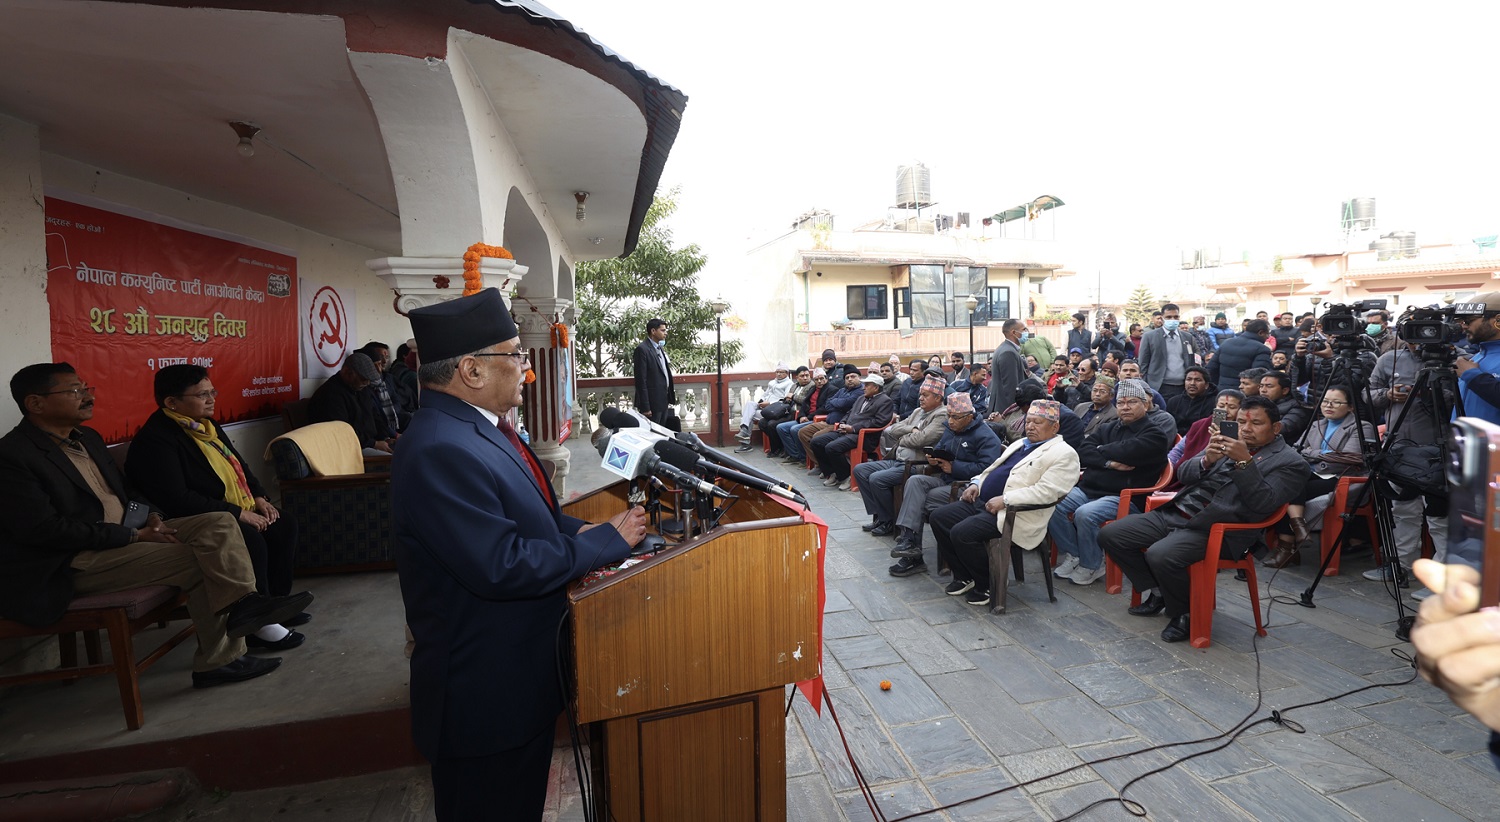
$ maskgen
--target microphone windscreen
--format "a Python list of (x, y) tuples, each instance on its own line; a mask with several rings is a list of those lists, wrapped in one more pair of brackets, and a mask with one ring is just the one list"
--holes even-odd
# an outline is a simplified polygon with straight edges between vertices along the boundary
[(613, 429), (617, 429), (639, 427), (639, 422), (631, 415), (616, 408), (606, 407), (600, 411), (599, 418), (601, 426)]
[(674, 467), (687, 472), (691, 472), (697, 468), (698, 457), (692, 450), (672, 440), (660, 440), (653, 445), (653, 449), (662, 461)]

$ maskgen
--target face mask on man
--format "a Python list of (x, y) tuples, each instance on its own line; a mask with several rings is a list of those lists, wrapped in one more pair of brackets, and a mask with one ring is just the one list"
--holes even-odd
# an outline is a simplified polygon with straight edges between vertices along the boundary
[(1370, 336), (1379, 336), (1383, 331), (1383, 325), (1378, 323), (1371, 323), (1366, 325), (1366, 333)]
[(1169, 332), (1178, 330), (1181, 321), (1177, 319), (1165, 319), (1163, 322), (1163, 327)]
[(1022, 332), (1018, 340), (1022, 343), (1027, 342), (1031, 337), (1030, 332)]

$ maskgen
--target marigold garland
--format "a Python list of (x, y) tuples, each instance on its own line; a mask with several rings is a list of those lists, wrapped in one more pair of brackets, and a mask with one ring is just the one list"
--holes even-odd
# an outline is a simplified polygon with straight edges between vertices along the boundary
[(480, 270), (482, 258), (514, 259), (512, 254), (503, 247), (489, 245), (482, 243), (475, 243), (462, 255), (463, 263), (463, 277), (465, 284), (462, 296), (470, 296), (477, 293), (483, 289), (483, 276)]

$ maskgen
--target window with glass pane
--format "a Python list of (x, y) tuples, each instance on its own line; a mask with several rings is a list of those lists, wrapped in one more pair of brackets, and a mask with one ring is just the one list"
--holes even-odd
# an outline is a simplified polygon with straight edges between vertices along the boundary
[(977, 311), (976, 321), (981, 320), (988, 322), (1002, 320), (1011, 318), (1010, 287), (988, 287), (985, 292), (985, 298), (982, 305)]
[(912, 328), (937, 328), (950, 326), (948, 304), (952, 292), (947, 288), (949, 282), (941, 265), (911, 265), (910, 269)]
[(987, 269), (982, 267), (954, 266), (951, 278), (952, 289), (950, 315), (954, 326), (967, 325), (969, 318), (967, 303), (969, 296), (974, 295), (979, 303), (975, 310), (975, 322), (983, 322), (985, 316), (983, 307), (986, 299), (987, 277)]
[(847, 313), (848, 319), (883, 319), (888, 317), (886, 285), (861, 285), (859, 286), (848, 286), (846, 290)]
[(894, 288), (894, 305), (897, 318), (901, 318), (910, 317), (912, 312), (911, 288)]

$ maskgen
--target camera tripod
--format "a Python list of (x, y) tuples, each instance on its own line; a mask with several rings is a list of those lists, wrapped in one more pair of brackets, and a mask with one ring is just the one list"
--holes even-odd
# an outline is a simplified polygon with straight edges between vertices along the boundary
[[(1313, 596), (1334, 557), (1346, 549), (1351, 541), (1354, 513), (1369, 503), (1373, 507), (1379, 544), (1383, 546), (1386, 587), (1396, 604), (1397, 620), (1396, 638), (1406, 641), (1415, 619), (1409, 612), (1400, 593), (1406, 577), (1397, 552), (1389, 479), (1386, 467), (1390, 459), (1390, 450), (1414, 404), (1425, 400), (1436, 425), (1450, 419), (1453, 408), (1446, 399), (1451, 396), (1461, 415), (1462, 405), (1457, 390), (1457, 376), (1451, 365), (1451, 346), (1422, 346), (1422, 365), (1400, 413), (1389, 426), (1385, 441), (1372, 441), (1366, 436), (1364, 425), (1374, 420), (1365, 400), (1369, 378), (1358, 358), (1358, 340), (1339, 340), (1333, 369), (1318, 398), (1319, 407), (1329, 385), (1348, 385), (1366, 480), (1350, 498), (1344, 511), (1339, 514), (1344, 524), (1338, 542), (1323, 560), (1310, 586), (1302, 594), (1298, 604), (1314, 608)], [(1303, 443), (1311, 429), (1303, 433)]]

